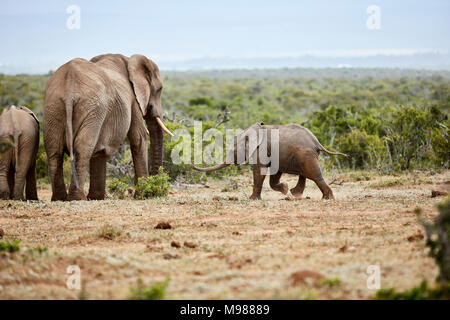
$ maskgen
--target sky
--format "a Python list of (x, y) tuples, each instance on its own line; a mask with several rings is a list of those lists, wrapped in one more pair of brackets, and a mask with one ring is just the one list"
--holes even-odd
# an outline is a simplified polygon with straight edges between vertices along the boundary
[[(322, 57), (355, 57), (380, 55), (408, 55), (420, 53), (435, 53), (448, 55), (450, 48), (450, 0), (389, 0), (279, 0), (275, 1), (233, 0), (222, 1), (192, 0), (139, 1), (97, 0), (82, 1), (72, 0), (8, 1), (0, 0), (0, 38), (2, 42), (0, 53), (0, 72), (11, 73), (40, 73), (55, 69), (60, 65), (75, 57), (90, 58), (102, 53), (143, 54), (169, 69), (173, 66), (183, 66), (183, 62), (195, 59), (210, 58), (252, 59), (257, 58), (313, 56)], [(68, 13), (67, 8), (75, 4), (80, 10), (80, 29), (68, 29), (67, 22), (73, 13)], [(371, 15), (366, 9), (375, 4), (380, 10), (379, 29), (368, 29), (367, 22)]]

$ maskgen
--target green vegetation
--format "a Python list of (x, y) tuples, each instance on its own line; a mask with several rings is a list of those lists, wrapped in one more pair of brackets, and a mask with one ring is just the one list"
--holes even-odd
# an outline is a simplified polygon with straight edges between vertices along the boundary
[(122, 234), (122, 230), (119, 228), (109, 224), (105, 224), (98, 230), (97, 234), (99, 238), (103, 238), (108, 240), (112, 240), (118, 237)]
[[(164, 91), (162, 96), (165, 113), (165, 123), (170, 130), (184, 129), (193, 136), (194, 121), (203, 121), (203, 132), (214, 127), (223, 132), (227, 129), (246, 128), (256, 122), (271, 124), (297, 123), (308, 127), (326, 148), (350, 154), (350, 158), (320, 155), (326, 170), (362, 169), (386, 173), (415, 169), (441, 169), (450, 167), (450, 121), (448, 116), (450, 109), (450, 73), (445, 71), (398, 70), (380, 69), (282, 69), (278, 70), (246, 70), (191, 72), (163, 72)], [(12, 104), (30, 107), (41, 120), (45, 85), (50, 75), (31, 76), (25, 75), (10, 76), (0, 74), (0, 108)], [(230, 166), (222, 170), (205, 174), (194, 171), (191, 165), (172, 163), (171, 154), (178, 142), (165, 135), (164, 167), (171, 180), (183, 180), (190, 183), (203, 182), (206, 177), (221, 178), (247, 170), (248, 166)], [(108, 176), (132, 178), (134, 173), (129, 147), (126, 143), (108, 162)], [(39, 150), (37, 169), (39, 178), (48, 180), (46, 155), (42, 144)], [(70, 166), (67, 167), (67, 180), (70, 176)], [(190, 155), (194, 159), (194, 149), (192, 145)], [(203, 142), (204, 147), (211, 142)]]
[(423, 220), (420, 208), (416, 208), (415, 211), (425, 229), (427, 237), (426, 244), (430, 249), (429, 255), (434, 259), (439, 268), (439, 273), (435, 287), (430, 287), (425, 280), (418, 286), (403, 292), (398, 292), (392, 288), (378, 290), (374, 299), (405, 300), (436, 300), (441, 299), (446, 300), (450, 300), (450, 197), (448, 197), (437, 206), (440, 213), (436, 218), (434, 224)]
[(336, 287), (340, 285), (341, 284), (341, 280), (337, 277), (333, 278), (327, 279), (322, 280), (321, 284), (330, 288)]
[(32, 255), (36, 253), (36, 254), (40, 255), (48, 253), (48, 248), (46, 247), (39, 246), (32, 248), (28, 250), (28, 253), (32, 254)]
[(0, 154), (6, 151), (12, 147), (14, 145), (11, 142), (7, 141), (0, 141)]
[(11, 253), (16, 252), (20, 250), (20, 241), (19, 239), (15, 239), (11, 241), (0, 241), (0, 252), (7, 252)]
[(170, 188), (169, 177), (161, 167), (158, 174), (153, 176), (139, 178), (136, 185), (135, 194), (135, 198), (139, 200), (144, 200), (149, 198), (160, 197), (166, 196), (168, 193)]
[(375, 299), (380, 300), (446, 300), (450, 299), (450, 285), (439, 285), (434, 288), (430, 288), (424, 280), (420, 285), (409, 290), (402, 292), (398, 292), (392, 288), (386, 289), (382, 289), (377, 291)]
[(166, 290), (168, 286), (170, 281), (169, 276), (162, 282), (157, 282), (147, 287), (143, 283), (142, 279), (138, 279), (136, 286), (131, 287), (130, 291), (131, 291), (129, 299), (134, 300), (161, 300), (165, 299), (166, 295)]
[(124, 199), (127, 193), (129, 186), (129, 185), (124, 178), (112, 178), (108, 184), (108, 192), (115, 198), (120, 199)]
[(427, 237), (426, 245), (430, 248), (429, 255), (434, 258), (436, 263), (439, 267), (439, 274), (437, 279), (440, 283), (450, 285), (450, 197), (448, 197), (438, 205), (440, 213), (436, 218), (434, 223), (426, 222), (421, 219), (425, 229)]

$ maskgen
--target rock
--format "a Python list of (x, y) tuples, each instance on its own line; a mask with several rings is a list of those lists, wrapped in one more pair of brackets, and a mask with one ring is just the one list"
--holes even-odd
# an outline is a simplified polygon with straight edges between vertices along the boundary
[(180, 257), (181, 256), (177, 254), (173, 255), (169, 253), (167, 253), (163, 255), (163, 258), (167, 260), (172, 259), (179, 259)]
[(186, 242), (185, 240), (184, 245), (185, 247), (192, 248), (196, 248), (197, 246), (197, 245), (191, 242)]
[(307, 270), (300, 270), (302, 271), (293, 272), (289, 278), (289, 282), (290, 281), (292, 286), (295, 286), (309, 284), (309, 285), (313, 284), (317, 284), (319, 280), (325, 279), (324, 275), (321, 274), (315, 271)]
[(431, 197), (433, 198), (439, 196), (447, 196), (448, 194), (448, 192), (447, 191), (439, 190), (432, 190), (431, 193)]
[(176, 241), (172, 241), (171, 243), (171, 247), (180, 248), (181, 247), (180, 243)]
[(417, 233), (419, 234), (412, 235), (408, 237), (407, 238), (408, 241), (411, 242), (424, 239), (424, 235), (421, 233)]
[(172, 229), (172, 227), (169, 222), (163, 221), (164, 222), (159, 222), (155, 227), (155, 229)]

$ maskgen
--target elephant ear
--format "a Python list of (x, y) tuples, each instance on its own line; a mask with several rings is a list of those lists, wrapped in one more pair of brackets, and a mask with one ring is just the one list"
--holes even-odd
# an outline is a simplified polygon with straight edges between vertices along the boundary
[(39, 128), (40, 123), (36, 115), (28, 108), (24, 106), (20, 106), (22, 107), (19, 107), (19, 109), (24, 111), (26, 112), (33, 117), (36, 122), (37, 122)]
[[(239, 164), (244, 162), (250, 160), (256, 151), (258, 147), (262, 144), (264, 140), (264, 136), (260, 130), (262, 127), (260, 123), (256, 123), (241, 133), (236, 137), (237, 155), (237, 161)], [(245, 155), (244, 159), (241, 159), (242, 155)]]
[(127, 68), (128, 70), (129, 78), (133, 86), (134, 92), (138, 103), (144, 117), (146, 115), (151, 92), (152, 67), (149, 59), (142, 55), (135, 54), (129, 59)]

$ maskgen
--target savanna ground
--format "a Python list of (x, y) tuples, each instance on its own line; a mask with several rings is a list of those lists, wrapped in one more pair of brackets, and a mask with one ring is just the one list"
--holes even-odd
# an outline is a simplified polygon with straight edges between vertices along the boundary
[[(336, 201), (324, 201), (318, 188), (309, 180), (302, 201), (287, 200), (285, 196), (270, 189), (266, 178), (261, 201), (250, 201), (252, 178), (247, 174), (221, 181), (210, 181), (205, 185), (191, 186), (175, 185), (168, 197), (144, 201), (128, 200), (113, 200), (82, 202), (50, 202), (51, 191), (47, 187), (39, 191), (40, 201), (35, 203), (0, 201), (0, 226), (4, 232), (3, 240), (21, 239), (19, 252), (0, 254), (0, 299), (122, 299), (130, 297), (130, 288), (140, 279), (147, 285), (170, 278), (165, 298), (178, 299), (365, 299), (374, 297), (375, 291), (366, 287), (368, 265), (379, 265), (381, 269), (381, 288), (411, 289), (423, 280), (433, 283), (438, 271), (433, 259), (427, 257), (423, 230), (414, 211), (416, 207), (421, 207), (424, 217), (430, 219), (437, 214), (436, 205), (443, 197), (431, 198), (431, 190), (449, 188), (450, 174), (448, 170), (440, 173), (414, 172), (401, 175), (379, 176), (360, 172), (346, 173), (326, 177), (328, 183), (335, 178), (338, 184), (331, 184)], [(69, 290), (66, 286), (68, 265), (77, 265), (81, 268), (82, 290)], [(296, 184), (296, 177), (286, 175), (281, 178), (292, 187)], [(172, 229), (154, 229), (162, 221), (170, 223)]]

